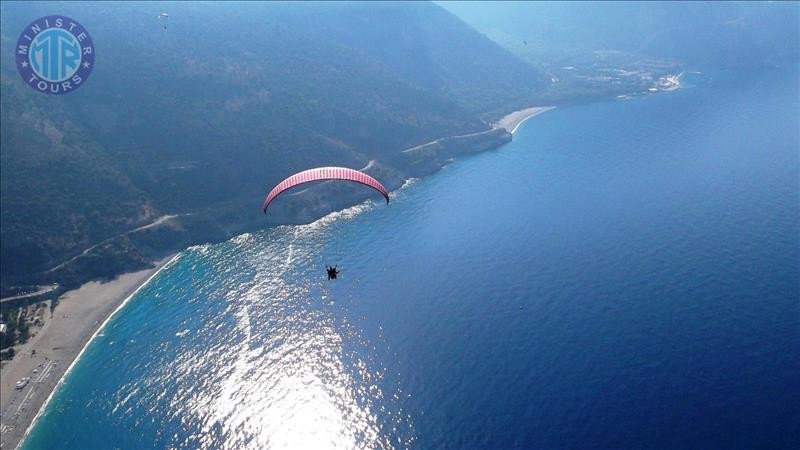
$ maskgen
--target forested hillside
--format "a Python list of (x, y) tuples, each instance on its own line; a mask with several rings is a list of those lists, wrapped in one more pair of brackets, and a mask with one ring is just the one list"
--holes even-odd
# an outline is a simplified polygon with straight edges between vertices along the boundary
[[(2, 135), (2, 285), (54, 281), (69, 285), (94, 276), (110, 276), (126, 268), (144, 266), (154, 255), (269, 224), (258, 208), (267, 188), (292, 172), (313, 166), (333, 164), (359, 168), (369, 165), (395, 187), (414, 172), (400, 156), (400, 150), (442, 137), (487, 130), (489, 121), (515, 108), (536, 104), (545, 83), (540, 73), (441, 8), (431, 3), (193, 4), (179, 3), (29, 3), (2, 3)], [(17, 35), (32, 20), (52, 13), (74, 17), (91, 32), (97, 51), (97, 64), (87, 84), (63, 96), (45, 96), (25, 86), (10, 61)], [(165, 225), (129, 232), (168, 214)], [(168, 22), (156, 19), (161, 11), (169, 12)]]

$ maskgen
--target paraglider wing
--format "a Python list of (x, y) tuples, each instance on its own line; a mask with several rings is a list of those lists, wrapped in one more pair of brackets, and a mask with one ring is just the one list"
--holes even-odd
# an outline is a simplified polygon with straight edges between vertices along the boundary
[(159, 20), (163, 20), (164, 21), (164, 25), (163, 26), (166, 31), (167, 27), (166, 22), (169, 17), (169, 14), (165, 12), (161, 12), (157, 17)]
[(270, 191), (265, 200), (263, 206), (263, 210), (265, 214), (270, 203), (281, 193), (298, 185), (314, 181), (327, 180), (339, 180), (355, 182), (368, 186), (380, 192), (388, 204), (389, 198), (387, 190), (377, 180), (366, 174), (353, 169), (341, 167), (321, 167), (300, 172), (289, 177), (282, 181)]

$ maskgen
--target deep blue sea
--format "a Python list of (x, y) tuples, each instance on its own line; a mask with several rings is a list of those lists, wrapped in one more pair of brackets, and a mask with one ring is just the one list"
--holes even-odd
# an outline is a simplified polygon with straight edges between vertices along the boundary
[[(799, 448), (800, 444), (800, 225), (798, 70), (688, 74), (681, 90), (627, 100), (560, 108), (525, 122), (512, 142), (496, 150), (458, 160), (433, 176), (408, 183), (387, 206), (375, 200), (304, 226), (282, 227), (239, 236), (222, 244), (191, 247), (140, 291), (109, 323), (72, 370), (24, 444), (23, 449), (162, 448), (452, 448), (456, 449), (569, 448)], [(335, 283), (325, 280), (325, 264), (338, 264), (341, 274)], [(260, 214), (260, 198), (254, 198), (254, 214)]]

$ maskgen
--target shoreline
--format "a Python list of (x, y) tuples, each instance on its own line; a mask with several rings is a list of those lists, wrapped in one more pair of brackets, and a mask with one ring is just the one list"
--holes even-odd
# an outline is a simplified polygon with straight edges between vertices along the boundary
[(494, 124), (494, 128), (503, 128), (511, 134), (515, 134), (519, 127), (526, 121), (531, 118), (556, 108), (555, 106), (542, 106), (540, 107), (531, 107), (509, 113)]
[[(134, 295), (160, 272), (178, 257), (177, 253), (156, 262), (153, 268), (123, 274), (108, 282), (91, 281), (74, 290), (64, 293), (59, 299), (59, 305), (36, 335), (20, 347), (18, 354), (0, 369), (0, 411), (2, 415), (0, 422), (0, 449), (16, 448), (28, 434), (67, 375), (97, 334), (128, 302)], [(15, 389), (15, 383), (25, 377), (31, 377), (23, 389)]]
[[(108, 322), (123, 308), (134, 295), (160, 272), (178, 257), (177, 253), (156, 262), (153, 268), (119, 275), (111, 281), (103, 283), (95, 281), (86, 282), (77, 289), (64, 293), (59, 299), (59, 304), (50, 318), (34, 337), (21, 347), (17, 355), (1, 369), (2, 377), (0, 384), (0, 410), (2, 417), (0, 424), (0, 449), (17, 448), (33, 428), (54, 395), (83, 353)], [(492, 129), (503, 129), (513, 135), (524, 121), (555, 108), (555, 106), (544, 106), (527, 108), (509, 113), (492, 125)], [(22, 390), (15, 390), (14, 384), (24, 377), (30, 377), (28, 384)], [(31, 356), (31, 350), (36, 350), (36, 356)]]

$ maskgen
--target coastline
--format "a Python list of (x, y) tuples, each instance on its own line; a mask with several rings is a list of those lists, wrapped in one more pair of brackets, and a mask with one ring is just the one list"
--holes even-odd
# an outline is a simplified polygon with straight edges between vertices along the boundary
[[(120, 275), (113, 280), (105, 283), (92, 281), (62, 295), (53, 315), (36, 335), (20, 348), (19, 354), (2, 368), (0, 384), (0, 410), (2, 417), (0, 424), (0, 449), (16, 448), (31, 430), (65, 377), (94, 338), (111, 318), (144, 286), (164, 268), (177, 258), (177, 253), (156, 262), (153, 268)], [(494, 124), (489, 132), (502, 129), (513, 135), (524, 121), (555, 108), (554, 106), (527, 108), (509, 113)], [(31, 377), (29, 382), (22, 390), (16, 390), (13, 385), (24, 377)], [(446, 137), (405, 151), (436, 144)], [(489, 133), (485, 131), (460, 137), (468, 137)], [(37, 354), (31, 356), (33, 349)]]
[[(177, 253), (156, 262), (154, 268), (123, 274), (108, 282), (89, 281), (76, 290), (67, 292), (60, 297), (58, 306), (38, 333), (21, 347), (17, 355), (0, 369), (0, 410), (2, 414), (0, 421), (0, 448), (9, 449), (17, 447), (51, 399), (55, 391), (83, 352), (106, 323), (144, 286), (164, 268), (177, 258)], [(25, 377), (31, 377), (23, 389), (15, 389), (15, 383)]]
[(556, 108), (555, 106), (544, 106), (540, 107), (531, 107), (513, 112), (508, 114), (499, 120), (494, 124), (494, 128), (502, 128), (512, 134), (515, 134), (521, 124), (531, 118)]

